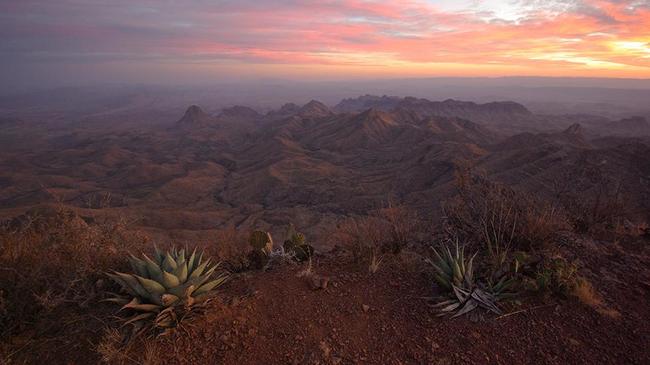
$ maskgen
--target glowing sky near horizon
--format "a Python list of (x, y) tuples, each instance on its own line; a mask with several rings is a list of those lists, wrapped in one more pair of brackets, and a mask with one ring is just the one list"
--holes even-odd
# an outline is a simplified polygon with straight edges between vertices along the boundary
[(650, 0), (492, 0), (446, 0), (366, 1), (355, 0), (307, 1), (283, 0), (274, 1), (142, 0), (91, 1), (87, 0), (5, 0), (0, 3), (0, 63), (2, 75), (57, 75), (61, 78), (84, 77), (90, 74), (121, 80), (155, 79), (230, 77), (285, 77), (303, 79), (318, 79), (356, 77), (480, 76), (576, 76), (650, 78)]

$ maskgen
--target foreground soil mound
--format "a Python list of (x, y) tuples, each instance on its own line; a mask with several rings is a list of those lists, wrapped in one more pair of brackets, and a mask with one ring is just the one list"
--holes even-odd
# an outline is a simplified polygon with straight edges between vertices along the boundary
[(164, 352), (165, 363), (284, 364), (561, 364), (648, 363), (650, 356), (646, 341), (650, 335), (648, 306), (642, 304), (650, 294), (650, 276), (643, 263), (648, 257), (647, 249), (639, 250), (639, 244), (616, 244), (579, 240), (572, 249), (584, 258), (587, 276), (592, 280), (596, 289), (605, 299), (602, 303), (589, 305), (573, 297), (564, 300), (528, 298), (519, 306), (510, 307), (503, 316), (487, 316), (477, 323), (467, 318), (447, 319), (438, 318), (430, 306), (430, 298), (435, 292), (421, 261), (415, 255), (404, 253), (386, 260), (377, 273), (371, 274), (335, 255), (316, 259), (311, 270), (319, 278), (330, 279), (326, 288), (314, 289), (309, 276), (304, 275), (305, 265), (285, 265), (263, 272), (246, 273), (235, 277), (222, 293), (220, 302), (213, 302), (208, 312), (171, 337), (157, 340), (154, 347)]

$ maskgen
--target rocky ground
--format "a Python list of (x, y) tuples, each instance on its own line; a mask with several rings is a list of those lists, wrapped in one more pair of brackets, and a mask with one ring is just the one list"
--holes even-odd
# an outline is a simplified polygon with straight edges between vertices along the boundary
[[(613, 242), (579, 239), (570, 242), (564, 249), (567, 256), (574, 255), (582, 265), (581, 274), (592, 283), (600, 300), (530, 296), (520, 298), (520, 303), (505, 304), (503, 316), (487, 315), (477, 321), (467, 317), (452, 319), (437, 317), (430, 304), (437, 293), (424, 263), (418, 255), (407, 252), (385, 258), (378, 272), (370, 274), (367, 269), (334, 252), (314, 259), (309, 273), (307, 264), (272, 265), (268, 271), (251, 271), (235, 275), (203, 312), (186, 321), (175, 334), (135, 342), (122, 350), (129, 355), (122, 363), (206, 364), (437, 364), (649, 364), (650, 308), (646, 304), (650, 296), (650, 273), (647, 269), (648, 242), (637, 238)], [(95, 323), (95, 331), (79, 332), (63, 346), (61, 341), (42, 342), (37, 346), (27, 343), (10, 363), (56, 363), (77, 364), (98, 362), (107, 352), (97, 351), (97, 344), (102, 342), (102, 324), (110, 323), (108, 308), (98, 303), (96, 316), (105, 316)], [(120, 363), (119, 357), (105, 358), (110, 363)]]
[(203, 363), (210, 359), (226, 364), (433, 364), (481, 363), (500, 364), (525, 363), (547, 364), (648, 363), (650, 358), (648, 347), (650, 309), (641, 303), (647, 301), (650, 291), (648, 272), (643, 263), (647, 256), (629, 252), (638, 248), (614, 245), (604, 248), (605, 243), (578, 242), (578, 248), (585, 253), (587, 267), (597, 289), (606, 299), (601, 306), (591, 307), (574, 298), (563, 300), (528, 298), (519, 306), (510, 306), (504, 316), (486, 316), (482, 321), (474, 322), (467, 318), (443, 319), (436, 317), (430, 306), (430, 297), (435, 294), (430, 280), (413, 256), (403, 255), (387, 260), (376, 274), (369, 274), (353, 265), (342, 265), (335, 257), (321, 258), (313, 268), (314, 273), (329, 277), (327, 288), (314, 290), (309, 280), (299, 276), (304, 267), (281, 267), (268, 272), (247, 274), (234, 279), (224, 293), (225, 304), (215, 304), (216, 310), (198, 323), (189, 337), (180, 336), (165, 340), (176, 345), (175, 361)]

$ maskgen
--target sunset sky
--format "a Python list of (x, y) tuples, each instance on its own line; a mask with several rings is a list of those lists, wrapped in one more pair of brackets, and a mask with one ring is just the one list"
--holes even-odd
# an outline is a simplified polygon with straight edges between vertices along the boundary
[(201, 80), (264, 77), (310, 79), (453, 76), (574, 76), (650, 78), (650, 0), (576, 0), (570, 1), (518, 0), (366, 1), (351, 0), (329, 1), (219, 1), (123, 0), (101, 1), (79, 0), (5, 0), (0, 2), (0, 75), (11, 83), (21, 78), (38, 79), (54, 82), (75, 78), (88, 80), (147, 81)]

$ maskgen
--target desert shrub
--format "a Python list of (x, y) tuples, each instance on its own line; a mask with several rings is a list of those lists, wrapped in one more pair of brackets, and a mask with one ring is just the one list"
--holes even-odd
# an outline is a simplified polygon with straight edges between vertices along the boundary
[(35, 210), (4, 224), (0, 229), (0, 291), (5, 293), (5, 305), (7, 314), (0, 319), (3, 336), (23, 330), (41, 317), (45, 317), (56, 308), (62, 305), (69, 307), (85, 308), (100, 296), (104, 280), (103, 271), (119, 266), (119, 252), (127, 246), (141, 244), (146, 241), (146, 237), (129, 233), (116, 223), (111, 228), (106, 224), (89, 226), (71, 211), (60, 207), (54, 207)]
[(572, 294), (576, 297), (583, 303), (587, 305), (595, 308), (599, 308), (603, 306), (603, 301), (602, 297), (598, 294), (591, 283), (586, 279), (582, 277), (578, 277), (573, 285)]
[(338, 243), (351, 253), (354, 261), (359, 262), (363, 261), (367, 262), (369, 271), (375, 273), (383, 260), (383, 255), (387, 253), (398, 254), (410, 243), (416, 241), (421, 227), (419, 218), (416, 212), (404, 206), (390, 203), (385, 207), (372, 211), (366, 216), (348, 218), (339, 223), (334, 231), (333, 236)]
[(104, 329), (101, 339), (98, 342), (94, 349), (99, 356), (99, 360), (103, 363), (114, 365), (141, 364), (144, 365), (156, 365), (170, 362), (169, 354), (161, 350), (165, 347), (161, 344), (158, 337), (148, 337), (142, 336), (135, 338), (116, 328), (109, 327)]
[(591, 282), (579, 274), (579, 267), (577, 263), (569, 261), (558, 255), (551, 258), (547, 258), (542, 262), (538, 266), (532, 281), (531, 289), (545, 296), (554, 296), (565, 298), (573, 297), (577, 299), (582, 303), (594, 309), (600, 313), (617, 319), (621, 314), (613, 309), (607, 307), (601, 295), (596, 291)]
[(598, 229), (602, 230), (613, 229), (622, 219), (633, 216), (631, 205), (626, 196), (621, 181), (605, 175), (599, 167), (586, 165), (586, 166), (569, 170), (560, 178), (553, 181), (553, 193), (558, 204), (562, 206), (574, 230), (579, 233), (591, 232)]
[(475, 249), (484, 253), (487, 259), (486, 265), (497, 275), (512, 263), (513, 253), (519, 251), (535, 252), (547, 249), (558, 231), (566, 227), (564, 216), (553, 205), (536, 197), (490, 181), (483, 176), (475, 175), (465, 171), (458, 174), (456, 184), (458, 194), (444, 203), (444, 224), (449, 235), (459, 238)]
[(396, 254), (406, 247), (409, 243), (416, 240), (420, 222), (416, 211), (410, 209), (403, 205), (396, 205), (389, 202), (387, 206), (378, 210), (375, 214), (378, 218), (382, 220), (386, 226), (387, 236), (384, 244), (386, 248)]
[(620, 318), (621, 314), (616, 310), (607, 306), (603, 298), (596, 290), (593, 286), (590, 281), (583, 277), (578, 277), (576, 281), (571, 294), (577, 298), (582, 303), (594, 309), (598, 312), (609, 317), (616, 318)]
[(538, 265), (537, 270), (534, 276), (533, 289), (544, 294), (552, 294), (564, 297), (569, 296), (573, 291), (579, 278), (578, 273), (578, 267), (576, 263), (568, 261), (559, 255), (554, 257), (545, 259)]
[(334, 236), (338, 243), (351, 252), (354, 262), (360, 262), (368, 260), (370, 265), (376, 264), (380, 258), (383, 246), (385, 247), (387, 240), (387, 225), (380, 219), (373, 216), (365, 216), (363, 217), (353, 217), (345, 220), (339, 224)]
[(223, 262), (223, 265), (231, 272), (241, 272), (249, 269), (251, 265), (249, 261), (250, 243), (249, 245), (250, 232), (242, 230), (237, 230), (233, 225), (228, 227), (215, 231), (214, 240), (203, 247), (209, 256), (214, 257)]
[(185, 249), (162, 252), (156, 248), (152, 259), (145, 254), (140, 259), (132, 255), (129, 260), (133, 273), (125, 273), (114, 271), (108, 274), (112, 280), (121, 286), (122, 292), (107, 300), (122, 304), (121, 310), (127, 310), (133, 314), (124, 323), (133, 325), (136, 331), (145, 328), (147, 324), (152, 324), (154, 328), (169, 329), (177, 326), (181, 319), (181, 315), (189, 312), (198, 304), (208, 299), (212, 291), (224, 283), (227, 278), (227, 274), (222, 274), (211, 280), (214, 273), (221, 263), (211, 264), (211, 258), (204, 259), (203, 252), (196, 253), (196, 249), (191, 253)]
[(104, 363), (111, 364), (118, 364), (135, 363), (136, 361), (129, 356), (129, 345), (133, 342), (127, 342), (126, 344), (122, 334), (118, 329), (114, 328), (105, 329), (102, 337), (95, 349), (100, 356), (100, 360)]

